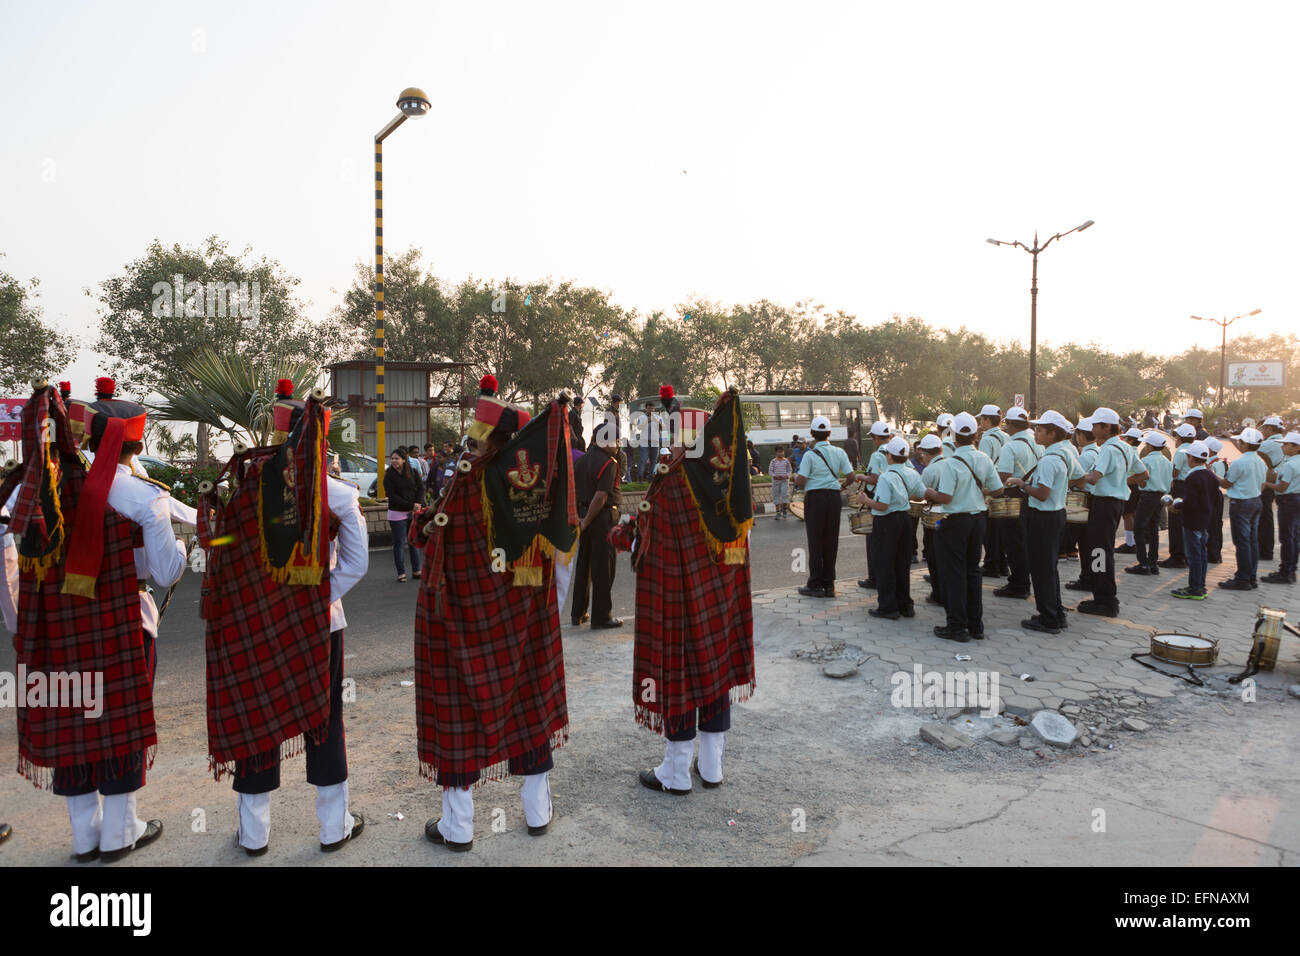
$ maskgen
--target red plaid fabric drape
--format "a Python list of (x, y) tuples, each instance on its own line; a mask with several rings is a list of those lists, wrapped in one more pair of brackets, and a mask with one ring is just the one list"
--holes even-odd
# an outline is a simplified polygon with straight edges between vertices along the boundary
[(662, 734), (665, 717), (686, 714), (726, 696), (734, 703), (747, 700), (755, 687), (749, 564), (715, 563), (678, 461), (668, 475), (657, 478), (647, 498), (651, 510), (638, 518), (637, 589), (633, 692), (636, 722)]
[[(475, 780), (500, 779), (508, 774), (508, 759), (563, 745), (569, 735), (562, 649), (551, 557), (543, 559), (543, 587), (515, 586), (511, 571), (494, 572), (485, 534), (479, 479), (480, 464), (470, 474), (457, 474), (441, 506), (449, 519), (446, 527), (434, 528), (425, 546), (415, 630), (415, 651), (420, 774), (443, 786), (464, 786)], [(431, 512), (425, 512), (418, 520), (427, 521)]]
[[(89, 783), (98, 785), (109, 761), (118, 773), (153, 763), (157, 744), (150, 682), (143, 644), (138, 587), (133, 550), (143, 544), (139, 527), (109, 508), (104, 514), (104, 555), (93, 599), (60, 593), (64, 571), (63, 560), (49, 568), (42, 583), (32, 571), (21, 572), (17, 632), (13, 638), (18, 664), (30, 675), (80, 674), (84, 701), (87, 682), (102, 674), (102, 714), (88, 719), (86, 707), (18, 707), (19, 771), (38, 786), (52, 787), (54, 768), (75, 767), (90, 775)], [(64, 519), (71, 526), (86, 473), (78, 460), (65, 458), (60, 495)]]
[(235, 761), (250, 761), (247, 768), (256, 772), (270, 752), (286, 758), (301, 752), (306, 735), (317, 743), (326, 735), (329, 710), (329, 581), (327, 572), (319, 585), (278, 584), (265, 569), (259, 532), (258, 492), (262, 470), (272, 459), (265, 457), (249, 462), (230, 501), (218, 511), (215, 525), (209, 528), (205, 518), (201, 525), (201, 540), (209, 544), (202, 611), (207, 624), (206, 638), (209, 765), (216, 779), (234, 771)]

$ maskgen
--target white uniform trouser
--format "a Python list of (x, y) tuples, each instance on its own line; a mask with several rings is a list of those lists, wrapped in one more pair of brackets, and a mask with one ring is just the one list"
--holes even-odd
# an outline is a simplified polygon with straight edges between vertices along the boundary
[[(456, 843), (469, 843), (473, 838), (473, 820), (474, 812), (472, 790), (468, 788), (444, 788), (442, 799), (442, 815), (437, 824), (438, 830), (446, 840)], [(524, 776), (521, 794), (527, 826), (541, 826), (549, 823), (553, 814), (548, 772)]]
[(79, 854), (89, 852), (97, 847), (103, 852), (110, 852), (134, 845), (147, 828), (147, 824), (136, 816), (136, 792), (104, 796), (101, 809), (99, 792), (92, 792), (66, 798), (70, 821), (73, 832), (74, 852)]
[(557, 613), (562, 615), (569, 591), (572, 579), (572, 562), (577, 557), (571, 556), (568, 563), (563, 563), (557, 559), (554, 563), (554, 569), (557, 599)]
[[(317, 787), (316, 811), (320, 825), (320, 842), (324, 844), (337, 843), (350, 835), (356, 819), (348, 812), (348, 781), (339, 784)], [(239, 845), (249, 849), (260, 849), (269, 843), (271, 792), (256, 794), (238, 793), (239, 835)]]

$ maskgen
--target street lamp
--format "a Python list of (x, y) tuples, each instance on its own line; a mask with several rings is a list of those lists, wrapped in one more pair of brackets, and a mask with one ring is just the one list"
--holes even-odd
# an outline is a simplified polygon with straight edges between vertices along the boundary
[(1226, 318), (1220, 320), (1204, 318), (1196, 315), (1189, 316), (1195, 320), (1208, 321), (1220, 326), (1222, 330), (1221, 355), (1221, 369), (1218, 402), (1221, 409), (1224, 405), (1224, 400), (1226, 388), (1226, 328), (1239, 319), (1260, 314), (1263, 309), (1256, 309), (1251, 312), (1236, 316), (1230, 319)]
[(1067, 232), (1055, 234), (1040, 245), (1036, 231), (1032, 248), (1018, 241), (1007, 242), (989, 238), (987, 242), (996, 246), (1006, 245), (1018, 247), (1031, 254), (1033, 258), (1031, 289), (1031, 332), (1028, 405), (1030, 416), (1037, 416), (1036, 395), (1036, 309), (1037, 285), (1037, 255), (1044, 250), (1054, 241), (1072, 233), (1083, 231), (1094, 225), (1094, 220), (1089, 220)]
[(412, 87), (401, 91), (396, 104), (401, 112), (374, 136), (375, 161), (375, 304), (376, 314), (375, 325), (377, 457), (377, 495), (380, 500), (385, 498), (384, 480), (385, 452), (385, 385), (384, 381), (385, 339), (384, 281), (383, 270), (382, 141), (408, 118), (423, 116), (430, 108), (430, 101), (422, 90)]

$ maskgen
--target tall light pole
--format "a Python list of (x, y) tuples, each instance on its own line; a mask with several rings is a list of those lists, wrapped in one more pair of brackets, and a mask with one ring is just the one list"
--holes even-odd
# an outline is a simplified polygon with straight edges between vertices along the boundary
[(424, 92), (417, 88), (406, 88), (400, 95), (396, 104), (401, 112), (374, 136), (375, 161), (375, 306), (376, 310), (374, 347), (376, 360), (377, 494), (379, 499), (385, 499), (384, 474), (386, 457), (384, 364), (385, 360), (385, 327), (383, 257), (382, 141), (408, 118), (423, 116), (430, 108), (430, 102)]
[(1226, 328), (1239, 319), (1260, 314), (1263, 309), (1256, 309), (1251, 312), (1236, 316), (1230, 319), (1226, 317), (1222, 320), (1210, 319), (1194, 315), (1189, 317), (1195, 320), (1208, 321), (1220, 326), (1222, 330), (1221, 353), (1221, 369), (1218, 402), (1220, 408), (1224, 407), (1224, 400), (1226, 389)]
[(1030, 415), (1035, 417), (1038, 413), (1036, 402), (1036, 311), (1037, 283), (1037, 255), (1044, 250), (1054, 241), (1075, 232), (1080, 232), (1094, 225), (1093, 219), (1088, 221), (1066, 232), (1055, 234), (1040, 245), (1035, 231), (1033, 246), (1029, 247), (1018, 241), (1001, 241), (990, 238), (985, 241), (996, 246), (1006, 245), (1018, 247), (1031, 254), (1033, 260), (1031, 286), (1031, 337), (1029, 357), (1029, 385), (1028, 402)]

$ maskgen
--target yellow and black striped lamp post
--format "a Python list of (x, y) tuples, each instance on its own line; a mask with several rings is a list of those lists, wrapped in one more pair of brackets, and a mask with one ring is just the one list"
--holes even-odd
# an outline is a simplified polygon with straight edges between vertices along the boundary
[(375, 302), (376, 314), (375, 327), (377, 456), (377, 495), (380, 500), (386, 498), (384, 487), (384, 474), (386, 457), (384, 364), (385, 360), (385, 326), (383, 250), (382, 141), (408, 118), (423, 116), (430, 108), (430, 102), (424, 92), (417, 88), (406, 88), (396, 100), (400, 113), (374, 136), (375, 162)]

